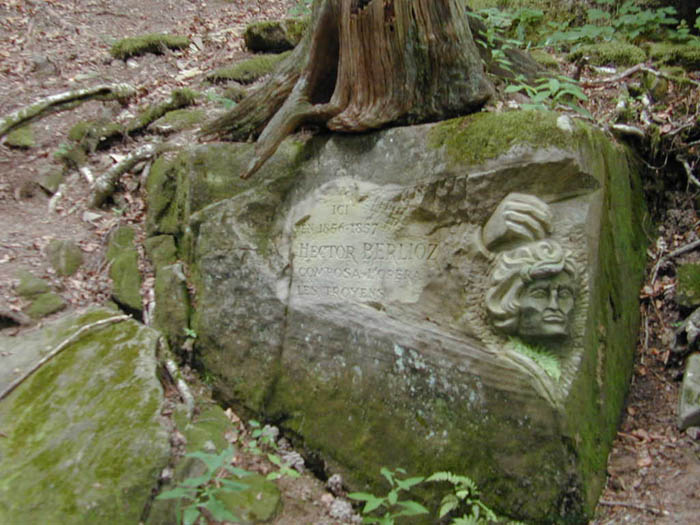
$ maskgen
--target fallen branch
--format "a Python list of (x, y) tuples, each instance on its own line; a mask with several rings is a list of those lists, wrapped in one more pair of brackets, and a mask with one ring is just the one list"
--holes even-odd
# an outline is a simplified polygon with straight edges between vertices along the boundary
[[(652, 68), (642, 63), (641, 63), (631, 67), (630, 68), (615, 76), (594, 80), (586, 80), (581, 82), (580, 85), (584, 87), (594, 87), (611, 83), (616, 83), (638, 72), (644, 72), (673, 81), (678, 81), (678, 79), (670, 75)], [(700, 87), (699, 82), (687, 79), (688, 82)]]
[(87, 332), (95, 328), (119, 322), (132, 318), (128, 314), (111, 317), (83, 326), (68, 338), (63, 341), (48, 354), (38, 362), (30, 369), (12, 383), (4, 390), (0, 394), (0, 401), (4, 399), (8, 395), (24, 381), (46, 363), (79, 339)]
[(689, 182), (693, 184), (698, 187), (700, 187), (700, 181), (696, 178), (692, 172), (692, 169), (689, 163), (685, 158), (677, 157), (683, 166), (688, 178)]
[(653, 285), (657, 277), (658, 272), (662, 264), (670, 259), (674, 258), (687, 252), (692, 251), (700, 247), (700, 240), (697, 240), (690, 243), (680, 247), (673, 251), (663, 256), (658, 260), (653, 272), (651, 280), (651, 285)]
[(606, 506), (616, 506), (632, 508), (643, 511), (662, 516), (667, 516), (671, 514), (668, 511), (660, 509), (647, 505), (629, 502), (600, 500), (599, 503)]
[(0, 138), (11, 131), (41, 117), (54, 112), (71, 109), (83, 102), (92, 99), (108, 100), (113, 99), (123, 100), (134, 95), (137, 91), (131, 85), (123, 83), (118, 84), (100, 85), (94, 87), (65, 92), (47, 97), (33, 104), (24, 107), (0, 119)]
[(115, 192), (119, 177), (130, 170), (141, 161), (148, 160), (163, 152), (175, 149), (175, 146), (169, 143), (162, 144), (147, 144), (138, 148), (123, 160), (101, 175), (95, 181), (92, 189), (91, 204), (92, 207), (99, 207)]
[(188, 419), (191, 419), (194, 411), (195, 401), (189, 387), (183, 378), (175, 362), (171, 359), (167, 359), (165, 362), (166, 369), (173, 380), (178, 391), (185, 405), (187, 411)]

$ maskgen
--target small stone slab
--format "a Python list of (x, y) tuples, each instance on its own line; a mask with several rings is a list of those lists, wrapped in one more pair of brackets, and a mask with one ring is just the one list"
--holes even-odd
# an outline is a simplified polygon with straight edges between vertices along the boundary
[(30, 305), (26, 308), (25, 313), (31, 318), (36, 320), (42, 318), (59, 311), (66, 307), (66, 303), (60, 295), (54, 292), (47, 292), (36, 296)]
[(5, 139), (5, 144), (11, 147), (19, 149), (28, 149), (33, 147), (36, 145), (33, 128), (30, 126), (25, 126), (18, 128), (8, 134)]
[(15, 289), (16, 293), (20, 296), (26, 298), (30, 298), (35, 297), (41, 294), (49, 292), (51, 288), (48, 282), (40, 278), (33, 275), (32, 273), (22, 269), (17, 275), (19, 282)]
[(690, 427), (696, 426), (700, 426), (700, 354), (697, 353), (690, 356), (686, 363), (686, 368), (680, 393), (678, 419), (678, 426), (680, 430), (684, 430)]
[(74, 242), (65, 240), (52, 240), (47, 247), (47, 254), (50, 263), (59, 276), (69, 276), (74, 274), (83, 263), (83, 253), (79, 246)]
[(676, 295), (678, 304), (688, 308), (692, 308), (700, 306), (700, 264), (696, 263), (688, 263), (680, 266), (677, 271), (677, 284)]
[(247, 26), (244, 36), (246, 47), (250, 50), (256, 52), (279, 52), (293, 49), (299, 42), (308, 24), (308, 20), (293, 18), (291, 19), (268, 21), (262, 21), (253, 23)]

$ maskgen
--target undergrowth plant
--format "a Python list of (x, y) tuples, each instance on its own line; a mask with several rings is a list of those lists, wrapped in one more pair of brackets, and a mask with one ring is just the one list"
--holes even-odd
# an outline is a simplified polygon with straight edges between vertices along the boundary
[(362, 512), (364, 524), (394, 525), (402, 522), (398, 518), (430, 514), (428, 509), (413, 499), (405, 499), (406, 494), (413, 488), (423, 483), (449, 483), (450, 491), (442, 498), (435, 522), (445, 523), (448, 518), (450, 525), (487, 525), (493, 523), (502, 523), (510, 525), (523, 525), (522, 523), (509, 520), (502, 520), (486, 505), (479, 499), (479, 492), (475, 483), (471, 478), (446, 472), (437, 472), (427, 477), (397, 477), (397, 475), (406, 476), (405, 470), (398, 468), (393, 471), (384, 467), (379, 471), (390, 484), (390, 491), (384, 496), (377, 496), (373, 494), (362, 492), (348, 494), (348, 498), (365, 503)]
[[(199, 451), (187, 454), (186, 457), (191, 457), (199, 459), (205, 464), (207, 470), (203, 475), (186, 479), (179, 483), (172, 489), (165, 491), (158, 495), (156, 499), (177, 499), (177, 521), (183, 525), (193, 525), (202, 515), (206, 518), (210, 517), (218, 521), (229, 521), (236, 522), (240, 521), (238, 517), (232, 514), (218, 497), (225, 492), (234, 492), (248, 489), (247, 485), (238, 480), (252, 474), (248, 471), (235, 467), (231, 463), (235, 453), (234, 448), (230, 447), (218, 454)], [(186, 506), (182, 507), (185, 502)]]
[(515, 83), (512, 83), (505, 88), (505, 93), (525, 92), (530, 98), (532, 102), (520, 104), (522, 108), (528, 110), (544, 110), (549, 108), (553, 109), (561, 105), (573, 110), (585, 117), (592, 119), (592, 115), (579, 103), (586, 102), (588, 98), (576, 81), (569, 77), (562, 75), (555, 75), (536, 79), (533, 83), (526, 83), (524, 77), (518, 77)]

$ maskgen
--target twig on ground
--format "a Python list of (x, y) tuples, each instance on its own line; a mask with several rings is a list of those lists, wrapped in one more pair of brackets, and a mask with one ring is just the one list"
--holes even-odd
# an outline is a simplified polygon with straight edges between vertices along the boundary
[(643, 511), (662, 516), (667, 516), (671, 514), (668, 511), (647, 505), (636, 503), (630, 502), (616, 501), (600, 500), (599, 503), (600, 505), (611, 506), (616, 506), (632, 508)]
[(171, 359), (166, 359), (165, 364), (167, 370), (173, 380), (178, 391), (186, 407), (188, 418), (191, 419), (194, 409), (195, 403), (194, 398), (187, 384), (184, 380), (175, 362)]
[(148, 160), (160, 153), (173, 149), (173, 145), (169, 143), (159, 144), (147, 144), (138, 148), (124, 159), (96, 179), (92, 189), (91, 204), (92, 207), (99, 207), (114, 193), (119, 178), (141, 161)]
[[(616, 83), (640, 71), (648, 73), (673, 81), (677, 79), (670, 75), (652, 68), (643, 63), (633, 66), (619, 74), (614, 76), (601, 79), (581, 81), (581, 85), (584, 87), (594, 87), (611, 83)], [(687, 79), (688, 82), (700, 87), (699, 82)]]
[(700, 181), (693, 175), (691, 166), (687, 160), (678, 156), (678, 160), (679, 160), (683, 166), (688, 178), (689, 182), (693, 184), (698, 187), (700, 187)]
[(660, 267), (662, 263), (667, 261), (678, 256), (694, 250), (700, 247), (700, 240), (696, 240), (681, 247), (665, 255), (658, 260), (655, 266), (650, 283), (653, 285), (657, 277), (658, 272)]
[(13, 130), (50, 113), (71, 109), (85, 101), (96, 98), (101, 100), (116, 99), (122, 100), (133, 96), (136, 92), (135, 88), (125, 83), (99, 85), (94, 87), (69, 91), (47, 97), (33, 104), (24, 107), (0, 119), (0, 138)]
[(47, 362), (78, 340), (83, 335), (92, 329), (119, 322), (130, 319), (130, 315), (120, 315), (111, 317), (83, 326), (68, 338), (63, 341), (25, 373), (9, 385), (0, 395), (0, 401), (8, 395), (18, 386)]

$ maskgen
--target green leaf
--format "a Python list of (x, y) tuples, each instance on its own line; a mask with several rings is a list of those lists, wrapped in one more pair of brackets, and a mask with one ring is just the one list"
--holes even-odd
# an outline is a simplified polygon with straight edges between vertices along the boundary
[(364, 508), (363, 509), (363, 514), (367, 514), (378, 508), (384, 504), (384, 498), (375, 498), (367, 501)]
[(453, 495), (448, 495), (443, 498), (440, 508), (439, 513), (439, 518), (443, 518), (447, 514), (458, 507), (460, 501)]
[(412, 487), (416, 485), (421, 483), (426, 478), (422, 477), (411, 477), (413, 478), (408, 478), (401, 480), (397, 480), (397, 485), (403, 490), (408, 490)]
[(282, 465), (282, 462), (280, 457), (274, 454), (268, 454), (267, 456), (269, 461), (275, 465), (279, 467), (283, 466)]
[(219, 480), (220, 485), (225, 488), (229, 491), (238, 491), (245, 490), (250, 487), (248, 484), (235, 481), (223, 478)]
[(242, 478), (253, 475), (253, 473), (244, 469), (230, 465), (227, 465), (223, 467), (223, 468), (230, 473), (236, 476), (237, 477)]
[(203, 475), (197, 477), (191, 478), (187, 478), (181, 482), (181, 485), (185, 487), (190, 487), (194, 488), (198, 487), (207, 483), (211, 480), (211, 476), (207, 475)]
[(388, 495), (387, 496), (387, 500), (391, 506), (397, 503), (398, 499), (398, 489), (393, 489), (395, 490), (390, 491)]
[(175, 488), (165, 491), (159, 494), (156, 498), (160, 500), (171, 499), (188, 498), (192, 498), (196, 495), (196, 491), (182, 487), (175, 487)]
[(182, 521), (183, 519), (183, 525), (193, 525), (200, 515), (199, 509), (194, 505), (184, 508), (183, 516)]
[(428, 509), (419, 503), (411, 500), (406, 501), (398, 502), (398, 505), (404, 507), (404, 510), (397, 515), (410, 516), (425, 514), (429, 513)]
[(389, 482), (392, 487), (394, 486), (394, 476), (392, 472), (388, 469), (386, 467), (382, 467), (380, 470), (380, 474), (386, 478)]
[(368, 493), (360, 492), (357, 492), (353, 493), (349, 493), (348, 496), (351, 500), (352, 499), (360, 501), (368, 501), (376, 499), (376, 496), (372, 494)]
[(231, 513), (221, 501), (213, 497), (203, 506), (212, 514), (212, 515), (215, 520), (219, 521), (240, 522), (239, 518)]

